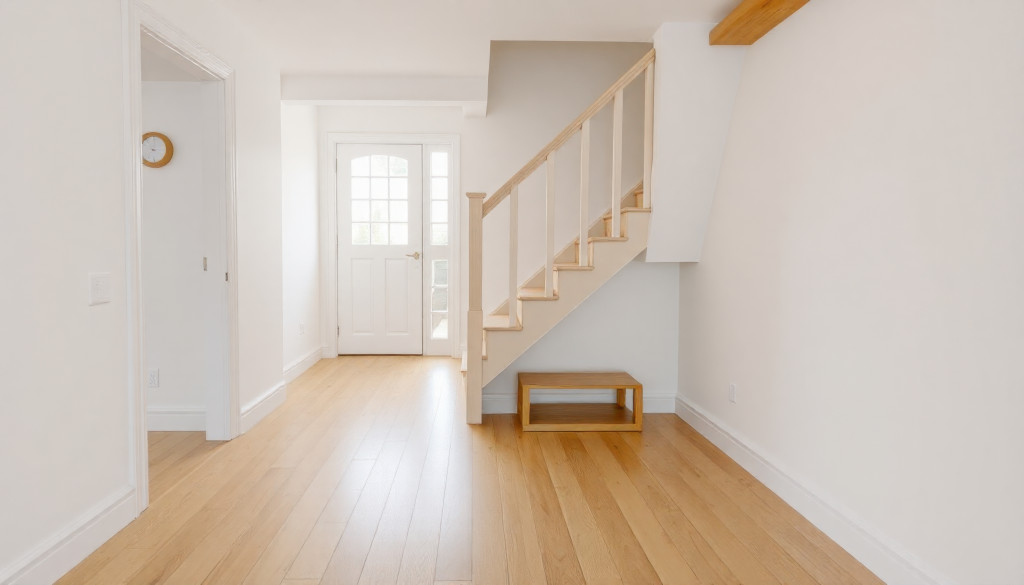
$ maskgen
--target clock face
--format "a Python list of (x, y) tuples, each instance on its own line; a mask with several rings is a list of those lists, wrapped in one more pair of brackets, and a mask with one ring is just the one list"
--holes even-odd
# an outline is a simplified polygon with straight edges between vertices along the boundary
[(143, 162), (147, 167), (158, 168), (167, 164), (173, 155), (173, 146), (170, 140), (165, 135), (155, 132), (145, 133), (143, 138), (141, 151)]
[(146, 139), (142, 144), (142, 155), (144, 160), (151, 163), (154, 163), (162, 159), (166, 153), (166, 144), (159, 138), (154, 136)]

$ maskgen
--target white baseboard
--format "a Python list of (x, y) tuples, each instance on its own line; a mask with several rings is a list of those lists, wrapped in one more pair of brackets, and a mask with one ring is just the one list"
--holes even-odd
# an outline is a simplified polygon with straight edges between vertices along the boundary
[(241, 432), (244, 433), (251, 429), (261, 420), (284, 403), (287, 395), (287, 384), (282, 381), (259, 397), (245, 405), (242, 410), (241, 417)]
[(732, 430), (701, 408), (677, 397), (676, 402), (676, 414), (719, 448), (857, 559), (886, 583), (905, 585), (952, 585), (953, 581), (943, 576), (899, 545), (872, 528), (850, 511), (805, 484), (774, 462), (748, 440)]
[[(531, 394), (531, 403), (574, 403), (597, 402), (614, 402), (614, 390), (559, 390), (555, 391), (533, 390)], [(517, 413), (516, 394), (504, 393), (483, 393), (482, 413), (486, 414), (512, 414)], [(675, 399), (671, 396), (655, 396), (645, 395), (643, 402), (643, 413), (675, 413)]]
[(285, 384), (293, 381), (315, 364), (322, 359), (323, 353), (325, 348), (318, 347), (305, 356), (293, 362), (285, 368), (283, 375)]
[(148, 406), (147, 411), (147, 431), (206, 431), (206, 413), (204, 408), (178, 407), (170, 407)]
[(134, 487), (126, 486), (108, 497), (83, 514), (78, 519), (45, 540), (11, 565), (0, 569), (0, 582), (4, 585), (37, 585), (54, 582), (102, 545), (136, 517), (136, 495)]
[(323, 346), (320, 351), (321, 351), (321, 355), (322, 359), (333, 359), (338, 357), (337, 352), (326, 346)]

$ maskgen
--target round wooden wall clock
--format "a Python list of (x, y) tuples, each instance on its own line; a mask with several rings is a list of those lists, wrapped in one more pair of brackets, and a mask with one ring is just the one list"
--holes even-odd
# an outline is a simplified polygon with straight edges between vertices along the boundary
[(144, 165), (153, 168), (157, 168), (162, 167), (169, 163), (173, 155), (173, 145), (170, 139), (164, 134), (157, 132), (148, 132), (143, 135), (142, 140), (142, 157)]

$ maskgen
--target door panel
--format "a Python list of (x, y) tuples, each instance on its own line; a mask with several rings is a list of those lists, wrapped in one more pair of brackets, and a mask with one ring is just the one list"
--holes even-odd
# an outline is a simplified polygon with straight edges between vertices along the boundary
[(338, 145), (338, 276), (339, 354), (422, 354), (422, 147), (410, 145), (367, 145)]

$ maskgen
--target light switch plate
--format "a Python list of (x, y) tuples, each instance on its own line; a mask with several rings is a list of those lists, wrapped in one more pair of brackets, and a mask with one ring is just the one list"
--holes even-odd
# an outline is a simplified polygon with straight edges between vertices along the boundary
[(112, 296), (111, 273), (89, 273), (89, 305), (93, 306), (112, 302)]

